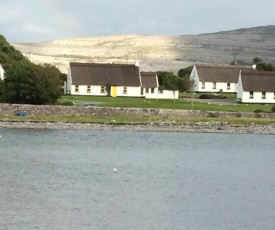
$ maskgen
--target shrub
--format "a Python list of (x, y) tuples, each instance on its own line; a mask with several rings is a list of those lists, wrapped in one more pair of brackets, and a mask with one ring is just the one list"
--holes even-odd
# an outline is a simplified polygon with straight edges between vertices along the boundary
[(72, 101), (63, 101), (61, 102), (57, 102), (58, 105), (69, 106), (73, 106), (74, 105)]
[(218, 115), (220, 114), (216, 113), (209, 112), (207, 117), (215, 118), (220, 116)]
[(257, 109), (253, 112), (256, 113), (263, 113), (266, 112), (260, 109)]
[(208, 94), (202, 94), (198, 97), (201, 99), (226, 99), (227, 97), (222, 95)]
[(271, 112), (275, 113), (275, 105), (274, 105), (271, 110)]

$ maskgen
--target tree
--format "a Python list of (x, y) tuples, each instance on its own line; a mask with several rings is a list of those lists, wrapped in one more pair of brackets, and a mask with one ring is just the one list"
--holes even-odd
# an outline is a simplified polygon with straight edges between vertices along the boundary
[(188, 67), (180, 69), (178, 72), (178, 76), (182, 78), (185, 76), (190, 76), (193, 68), (193, 66), (188, 66)]
[(180, 82), (180, 78), (172, 72), (164, 71), (158, 71), (157, 76), (158, 74), (159, 83), (160, 87), (165, 90), (169, 90), (173, 91), (174, 97), (174, 101), (175, 99), (175, 93), (178, 89), (179, 90), (180, 85), (179, 80)]
[(110, 96), (111, 96), (111, 84), (109, 83), (107, 83), (106, 86), (107, 95)]
[(3, 97), (4, 101), (9, 103), (32, 104), (54, 104), (61, 95), (62, 93), (60, 85), (60, 80), (61, 74), (59, 70), (55, 67), (51, 65), (47, 64), (41, 65), (33, 65), (29, 60), (25, 60), (14, 63), (10, 66), (5, 73), (5, 78), (3, 84)]
[(253, 64), (256, 64), (256, 67), (258, 71), (275, 71), (275, 65), (274, 67), (271, 63), (267, 63), (263, 62), (264, 61), (260, 58), (257, 57), (253, 58)]
[(5, 101), (11, 103), (27, 103), (33, 100), (31, 99), (36, 96), (34, 94), (35, 90), (34, 78), (35, 76), (32, 68), (32, 64), (28, 61), (22, 61), (16, 63), (9, 67), (5, 73), (4, 85), (3, 92), (3, 96)]
[(22, 60), (26, 59), (22, 54), (21, 52), (17, 50), (7, 42), (4, 36), (0, 35), (0, 62), (4, 69), (6, 69), (13, 63)]
[[(161, 87), (164, 89), (174, 91), (174, 96), (176, 90), (179, 90), (179, 92), (186, 92), (191, 91), (192, 83), (193, 85), (191, 78), (190, 80), (191, 67), (191, 66), (184, 69), (182, 69), (177, 72), (181, 74), (186, 74), (184, 75), (181, 77), (177, 75), (176, 76), (173, 72), (163, 71), (158, 71), (157, 73), (160, 87)], [(188, 76), (187, 74), (188, 72), (189, 74)]]

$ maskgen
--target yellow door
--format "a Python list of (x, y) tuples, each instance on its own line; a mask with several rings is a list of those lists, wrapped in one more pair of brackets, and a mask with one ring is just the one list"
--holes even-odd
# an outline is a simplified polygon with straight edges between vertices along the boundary
[(112, 97), (116, 97), (117, 95), (117, 86), (112, 86), (111, 89), (111, 95)]

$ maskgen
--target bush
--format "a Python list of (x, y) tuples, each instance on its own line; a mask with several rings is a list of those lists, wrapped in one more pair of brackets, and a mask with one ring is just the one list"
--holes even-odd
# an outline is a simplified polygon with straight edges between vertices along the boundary
[(208, 117), (215, 118), (220, 116), (218, 115), (220, 114), (216, 113), (209, 112), (207, 116)]
[(275, 105), (274, 105), (271, 110), (271, 112), (275, 113)]
[(198, 97), (201, 99), (226, 99), (227, 97), (222, 95), (208, 94), (202, 94)]
[(260, 109), (257, 109), (253, 112), (256, 113), (263, 113), (266, 112)]

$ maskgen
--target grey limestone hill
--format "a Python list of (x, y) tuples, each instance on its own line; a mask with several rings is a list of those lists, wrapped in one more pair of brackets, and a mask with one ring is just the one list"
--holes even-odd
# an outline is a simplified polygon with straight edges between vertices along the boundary
[(68, 63), (72, 61), (77, 62), (92, 62), (115, 63), (132, 63), (138, 61), (142, 70), (147, 71), (156, 71), (160, 70), (177, 71), (182, 68), (195, 63), (229, 63), (235, 59), (240, 64), (251, 64), (252, 58), (257, 57), (261, 58), (266, 62), (270, 62), (275, 64), (275, 25), (249, 28), (205, 34), (195, 35), (167, 36), (123, 35), (96, 37), (81, 38), (49, 41), (41, 43), (30, 43), (12, 44), (35, 63), (40, 63), (44, 62), (53, 64), (60, 68), (63, 73), (67, 71)]

